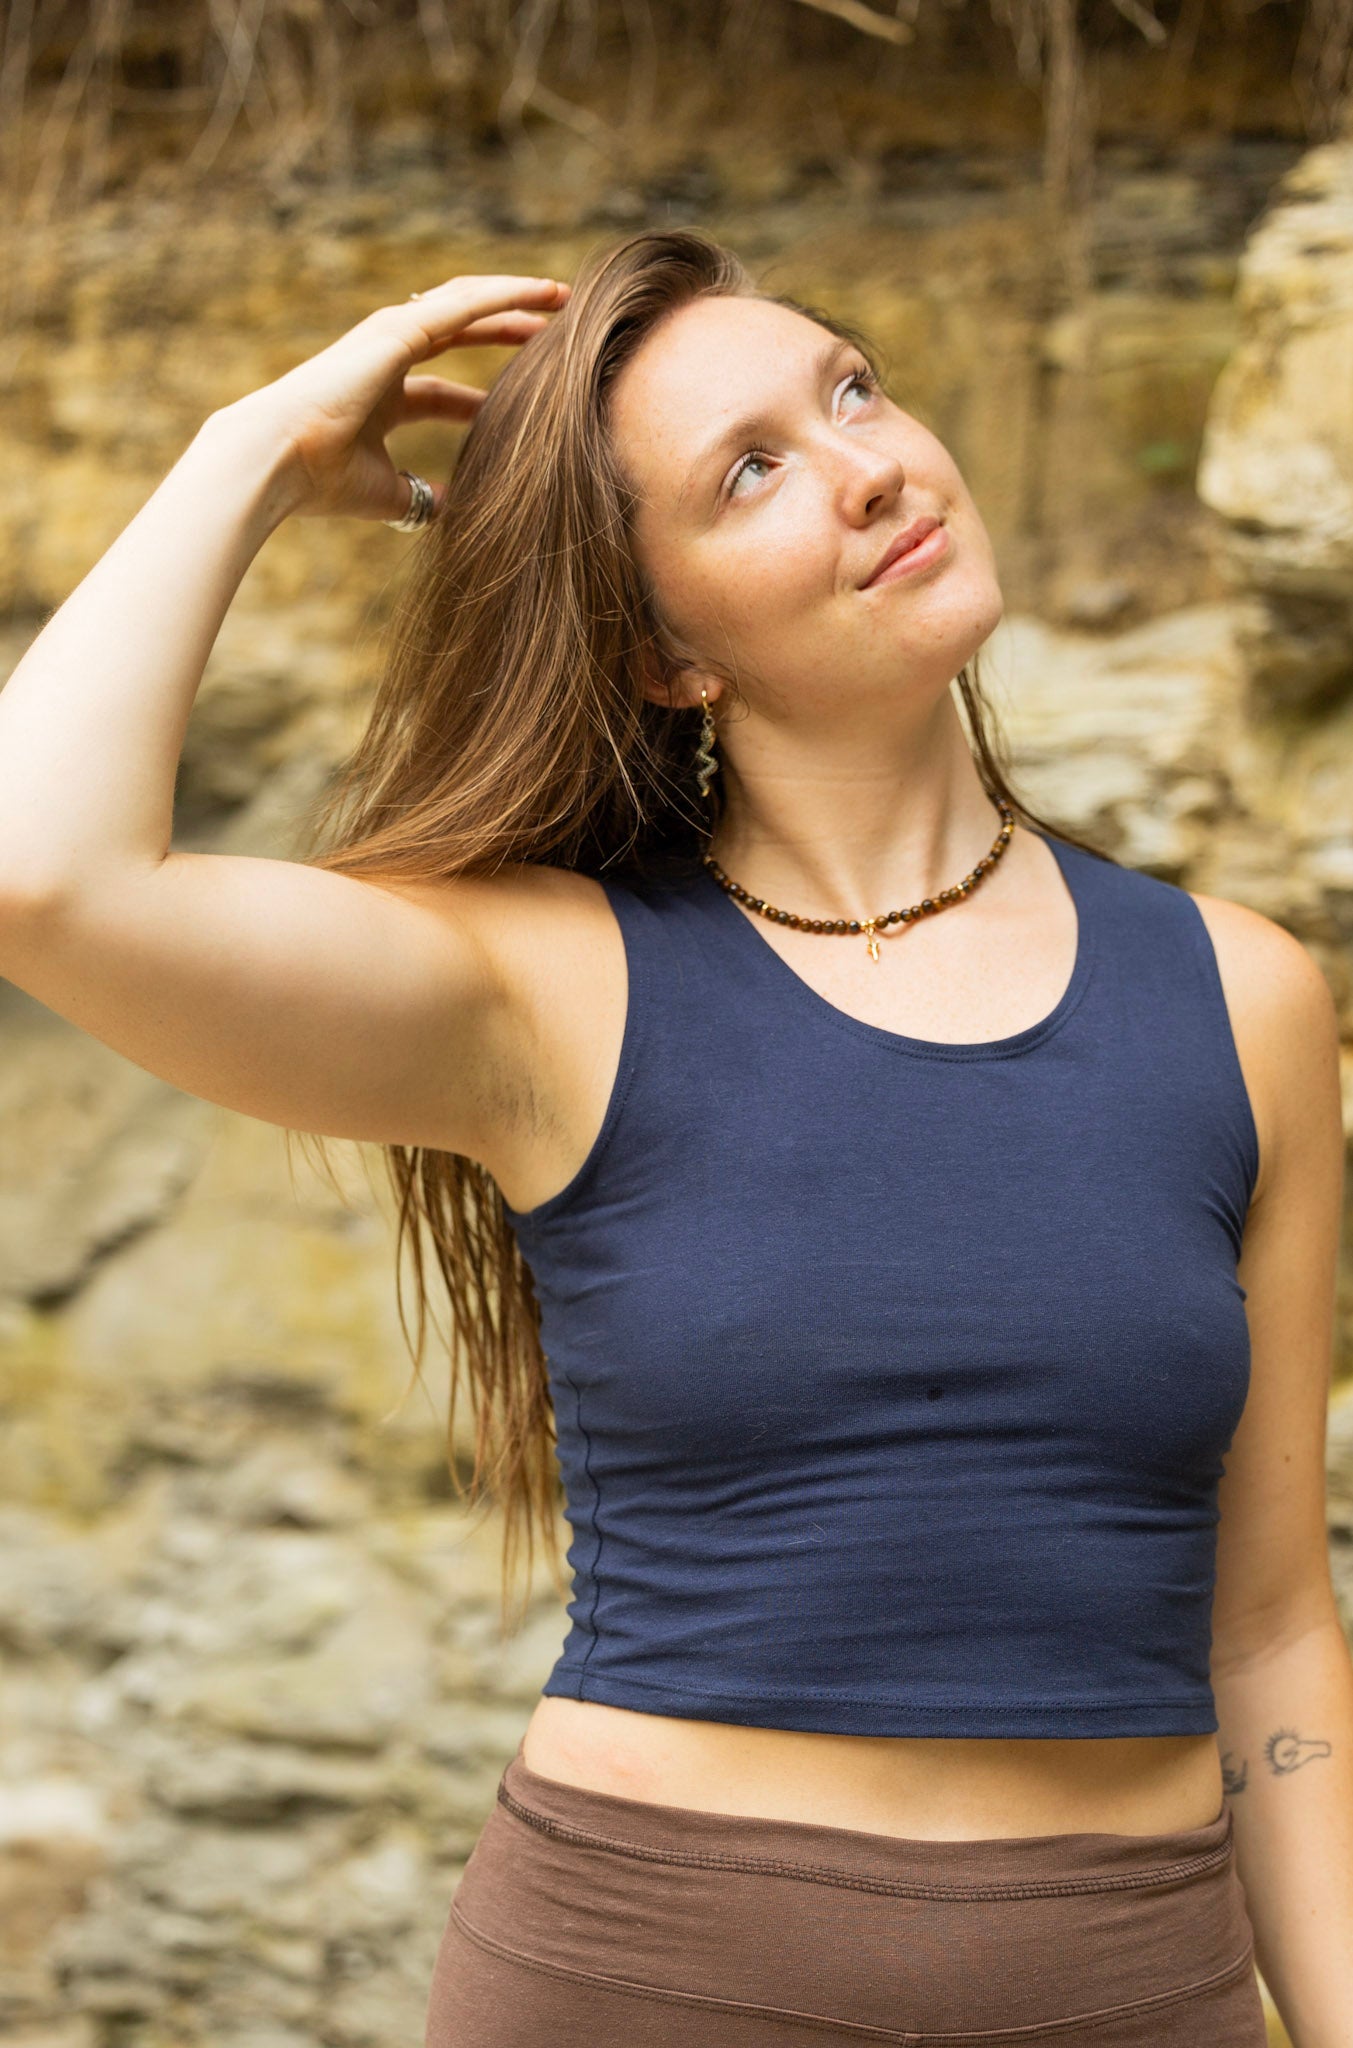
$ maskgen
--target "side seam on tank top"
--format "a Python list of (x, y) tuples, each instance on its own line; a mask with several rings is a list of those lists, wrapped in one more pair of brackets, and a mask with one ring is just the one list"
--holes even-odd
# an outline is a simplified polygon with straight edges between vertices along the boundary
[(1214, 942), (1200, 908), (1191, 893), (1180, 886), (1179, 893), (1187, 907), (1188, 921), (1207, 997), (1216, 1020), (1223, 1069), (1237, 1109), (1246, 1163), (1245, 1206), (1252, 1199), (1261, 1163), (1257, 1123), (1239, 1052)]
[[(505, 1205), (507, 1216), (519, 1236), (520, 1247), (529, 1268), (531, 1237), (537, 1224), (553, 1222), (586, 1188), (600, 1166), (621, 1123), (624, 1107), (640, 1065), (643, 1047), (649, 1035), (652, 979), (648, 946), (641, 941), (639, 920), (653, 915), (623, 883), (597, 876), (619, 925), (626, 966), (626, 1010), (617, 1064), (601, 1124), (585, 1158), (562, 1190), (527, 1212), (518, 1212)], [(589, 1513), (592, 1548), (590, 1561), (583, 1568), (590, 1583), (591, 1597), (584, 1626), (590, 1638), (573, 1680), (571, 1696), (583, 1699), (585, 1672), (598, 1640), (597, 1618), (601, 1589), (601, 1569), (605, 1542), (599, 1482), (593, 1469), (593, 1441), (584, 1416), (582, 1388), (552, 1357), (548, 1367), (557, 1384), (567, 1387), (573, 1398), (575, 1425), (583, 1450), (583, 1468), (592, 1493)]]
[(626, 965), (626, 1010), (618, 1061), (601, 1124), (585, 1157), (565, 1186), (546, 1200), (525, 1213), (504, 1205), (509, 1220), (528, 1234), (536, 1223), (551, 1220), (582, 1192), (595, 1173), (611, 1143), (640, 1064), (641, 1047), (648, 1030), (652, 980), (647, 947), (639, 943), (635, 920), (651, 914), (623, 884), (598, 876), (619, 926)]

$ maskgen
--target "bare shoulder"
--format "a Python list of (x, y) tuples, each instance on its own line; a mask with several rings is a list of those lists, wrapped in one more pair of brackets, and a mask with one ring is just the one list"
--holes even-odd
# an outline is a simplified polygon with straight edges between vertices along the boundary
[(1237, 1048), (1260, 1140), (1261, 1168), (1256, 1198), (1268, 1183), (1273, 1162), (1288, 1150), (1303, 1119), (1327, 1117), (1338, 1108), (1339, 1023), (1333, 992), (1321, 966), (1303, 942), (1275, 921), (1248, 906), (1208, 894), (1191, 892), (1212, 941)]
[(459, 876), (452, 885), (420, 884), (430, 902), (440, 889), (446, 911), (475, 939), (497, 994), (493, 1029), (482, 1046), (478, 1084), (482, 1101), (480, 1158), (515, 1209), (532, 1208), (565, 1185), (585, 1156), (604, 1115), (609, 1088), (618, 1064), (627, 1003), (627, 969), (622, 935), (601, 883), (586, 874), (536, 863), (506, 863), (492, 876)]

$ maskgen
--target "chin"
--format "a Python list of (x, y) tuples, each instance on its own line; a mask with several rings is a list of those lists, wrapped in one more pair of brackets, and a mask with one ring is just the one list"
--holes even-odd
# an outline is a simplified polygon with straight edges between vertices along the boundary
[(992, 579), (984, 578), (978, 587), (971, 592), (965, 605), (961, 631), (955, 637), (961, 644), (960, 664), (970, 661), (1000, 623), (1005, 611), (1004, 597), (999, 585)]

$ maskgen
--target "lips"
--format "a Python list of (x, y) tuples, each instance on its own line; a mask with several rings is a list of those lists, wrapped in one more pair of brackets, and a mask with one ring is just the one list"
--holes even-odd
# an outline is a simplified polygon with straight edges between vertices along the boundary
[(867, 588), (895, 561), (922, 541), (942, 523), (933, 515), (923, 515), (914, 520), (895, 537), (861, 588)]

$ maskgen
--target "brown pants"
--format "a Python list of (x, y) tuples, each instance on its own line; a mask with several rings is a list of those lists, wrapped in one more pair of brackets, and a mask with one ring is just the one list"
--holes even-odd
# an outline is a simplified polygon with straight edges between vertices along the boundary
[(1253, 1961), (1253, 1936), (1234, 1859), (1231, 1807), (1202, 1827), (1149, 1836), (1091, 1833), (952, 1841), (918, 1840), (822, 1825), (706, 1813), (578, 1789), (532, 1772), (518, 1750), (454, 1894), (432, 1981), (424, 2048), (809, 2048), (813, 2042), (884, 2042), (936, 2048), (1265, 2048), (1265, 2025)]

